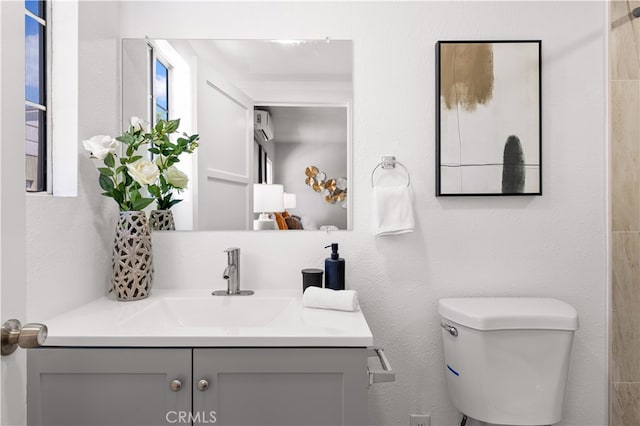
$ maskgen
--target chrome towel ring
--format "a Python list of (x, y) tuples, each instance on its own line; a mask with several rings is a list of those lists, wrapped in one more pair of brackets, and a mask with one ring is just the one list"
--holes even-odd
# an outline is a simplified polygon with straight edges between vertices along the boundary
[(395, 156), (383, 156), (381, 162), (376, 165), (372, 171), (371, 176), (371, 187), (374, 187), (374, 177), (375, 173), (378, 168), (382, 167), (382, 169), (395, 169), (396, 164), (400, 166), (405, 170), (407, 177), (407, 182), (406, 186), (409, 187), (411, 179), (410, 178), (410, 174), (407, 167), (400, 162), (396, 160)]

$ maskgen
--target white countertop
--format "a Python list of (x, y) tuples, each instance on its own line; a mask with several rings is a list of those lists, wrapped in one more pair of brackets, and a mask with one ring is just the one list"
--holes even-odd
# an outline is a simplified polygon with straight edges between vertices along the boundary
[(317, 347), (366, 347), (373, 345), (373, 338), (362, 311), (348, 312), (302, 307), (302, 299), (300, 291), (262, 290), (251, 296), (211, 296), (211, 290), (169, 290), (153, 289), (149, 297), (141, 301), (121, 302), (111, 297), (103, 297), (73, 310), (45, 321), (49, 333), (44, 346), (101, 347)]

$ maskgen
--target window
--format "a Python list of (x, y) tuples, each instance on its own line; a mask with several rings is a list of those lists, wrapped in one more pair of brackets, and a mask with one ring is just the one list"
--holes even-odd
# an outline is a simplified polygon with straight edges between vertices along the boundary
[(156, 123), (159, 120), (169, 120), (169, 66), (165, 65), (159, 58), (155, 57), (154, 60), (154, 66), (155, 72), (153, 73), (154, 77), (154, 101), (153, 110)]
[(26, 177), (26, 190), (30, 192), (46, 191), (47, 187), (46, 177), (47, 165), (47, 131), (46, 127), (47, 117), (47, 102), (46, 41), (47, 27), (46, 0), (25, 0), (25, 7), (25, 145)]

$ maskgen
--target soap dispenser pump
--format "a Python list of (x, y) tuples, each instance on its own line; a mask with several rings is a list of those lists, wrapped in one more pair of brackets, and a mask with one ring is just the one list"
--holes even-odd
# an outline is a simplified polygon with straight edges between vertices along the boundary
[(345, 260), (339, 257), (338, 248), (338, 243), (333, 243), (325, 247), (326, 248), (331, 247), (332, 250), (331, 257), (325, 259), (325, 288), (336, 290), (345, 290)]

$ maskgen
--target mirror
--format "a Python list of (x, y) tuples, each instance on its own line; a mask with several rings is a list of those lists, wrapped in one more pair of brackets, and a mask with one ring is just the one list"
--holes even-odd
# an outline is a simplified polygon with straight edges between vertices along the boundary
[[(176, 166), (190, 177), (188, 188), (174, 197), (183, 200), (172, 208), (177, 230), (242, 230), (265, 229), (286, 230), (351, 229), (350, 169), (353, 48), (350, 40), (176, 40), (124, 39), (122, 49), (122, 102), (123, 126), (128, 126), (130, 116), (137, 116), (150, 123), (158, 119), (180, 119), (180, 132), (200, 134), (200, 145), (194, 154), (182, 156)], [(265, 185), (271, 185), (282, 193), (282, 212), (274, 204), (264, 204), (263, 193), (271, 193)]]

